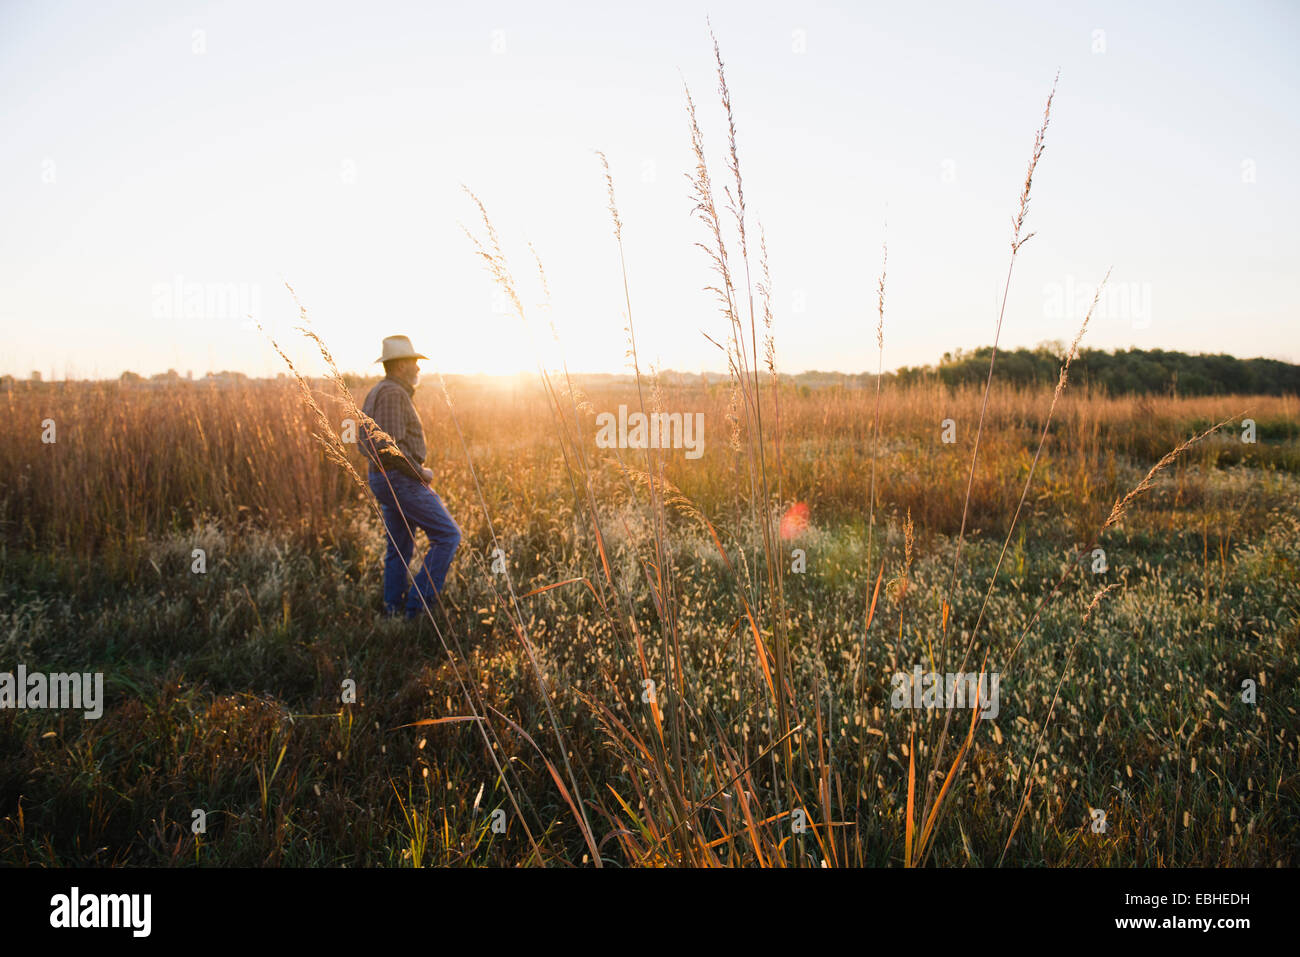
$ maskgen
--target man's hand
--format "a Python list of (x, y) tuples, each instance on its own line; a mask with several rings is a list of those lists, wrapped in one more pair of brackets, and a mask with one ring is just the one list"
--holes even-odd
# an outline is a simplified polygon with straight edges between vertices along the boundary
[(433, 475), (432, 470), (422, 466), (421, 471), (424, 480), (426, 484), (432, 483)]

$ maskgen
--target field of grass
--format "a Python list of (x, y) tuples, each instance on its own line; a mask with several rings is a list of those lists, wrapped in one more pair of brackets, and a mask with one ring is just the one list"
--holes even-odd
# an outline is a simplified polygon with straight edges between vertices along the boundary
[[(888, 865), (906, 861), (909, 768), (913, 768), (915, 841), (926, 784), (940, 788), (967, 728), (959, 710), (942, 759), (934, 761), (946, 712), (891, 708), (891, 676), (942, 654), (944, 596), (950, 594), (949, 662), (974, 626), (1005, 540), (1008, 546), (979, 628), (979, 652), (1002, 677), (999, 716), (977, 723), (930, 838), (929, 864), (1294, 865), (1299, 827), (1300, 502), (1294, 399), (1261, 397), (1123, 400), (1063, 393), (1015, 531), (1006, 538), (1051, 396), (995, 388), (990, 397), (957, 588), (949, 587), (981, 392), (910, 389), (882, 396), (874, 530), (868, 524), (875, 393), (861, 390), (768, 391), (772, 423), (780, 406), (779, 466), (769, 462), (773, 516), (807, 514), (776, 533), (783, 593), (774, 606), (764, 588), (764, 543), (745, 500), (744, 454), (729, 446), (730, 390), (658, 386), (664, 407), (704, 413), (706, 455), (663, 454), (654, 506), (635, 451), (596, 449), (594, 414), (638, 401), (633, 387), (577, 395), (573, 422), (557, 424), (541, 387), (490, 388), (428, 379), (416, 396), (436, 455), (434, 483), (466, 533), (436, 625), (379, 618), (383, 532), (370, 501), (311, 436), (318, 425), (289, 382), (222, 390), (83, 384), (18, 386), (5, 394), (0, 612), (0, 670), (105, 672), (106, 713), (0, 711), (0, 861), (11, 864), (581, 864), (649, 864)], [(1108, 570), (1073, 556), (1161, 455), (1213, 422), (1250, 410), (1259, 441), (1243, 444), (1235, 424), (1189, 448), (1101, 539)], [(1070, 561), (1077, 565), (1013, 653), (1016, 643)], [(322, 408), (336, 410), (337, 383), (313, 383)], [(39, 441), (44, 418), (57, 422), (56, 443)], [(1241, 701), (1244, 679), (1258, 682), (1256, 704)], [(340, 704), (346, 678), (356, 681), (356, 704)], [(206, 550), (206, 572), (192, 572), (193, 548)], [(192, 833), (193, 810), (206, 811), (206, 834)], [(955, 422), (955, 443), (941, 442), (942, 420)], [(425, 718), (483, 718), (404, 728)], [(1083, 622), (1097, 591), (1115, 587)]]

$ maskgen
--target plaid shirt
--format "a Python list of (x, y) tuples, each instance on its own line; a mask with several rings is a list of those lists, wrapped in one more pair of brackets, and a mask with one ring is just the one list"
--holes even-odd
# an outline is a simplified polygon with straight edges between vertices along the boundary
[(396, 444), (396, 450), (380, 436), (372, 435), (367, 423), (363, 425), (362, 451), (370, 462), (372, 471), (398, 471), (424, 482), (421, 471), (427, 452), (422, 424), (412, 400), (414, 390), (405, 383), (387, 376), (372, 388), (363, 402), (362, 411)]

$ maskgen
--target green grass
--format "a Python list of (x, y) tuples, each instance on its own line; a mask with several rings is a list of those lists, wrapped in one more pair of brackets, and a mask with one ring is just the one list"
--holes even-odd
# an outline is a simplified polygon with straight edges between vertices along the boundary
[[(51, 552), (7, 551), (0, 574), (0, 662), (23, 661), (30, 670), (104, 670), (109, 701), (99, 722), (66, 712), (0, 711), (0, 864), (349, 865), (581, 863), (588, 850), (538, 754), (500, 722), (501, 740), (528, 793), (527, 813), (543, 854), (534, 856), (472, 722), (399, 728), (424, 718), (467, 713), (434, 629), (378, 618), (381, 532), (361, 514), (353, 537), (312, 550), (265, 532), (226, 534), (210, 525), (156, 542), (140, 565), (115, 569)], [(1000, 716), (982, 728), (934, 845), (933, 864), (998, 863), (1027, 782), (1033, 782), (1026, 813), (1005, 855), (1015, 865), (1294, 865), (1300, 824), (1298, 732), (1300, 496), (1294, 479), (1220, 471), (1209, 477), (1210, 502), (1226, 508), (1240, 484), (1283, 483), (1255, 533), (1220, 550), (1213, 533), (1162, 527), (1176, 492), (1163, 486), (1146, 522), (1133, 522), (1106, 543), (1109, 571), (1073, 580), (1048, 610), (1002, 678)], [(911, 713), (889, 707), (890, 674), (919, 660), (940, 629), (939, 600), (951, 568), (953, 540), (938, 534), (919, 539), (898, 653), (899, 611), (883, 585), (876, 624), (863, 643), (865, 530), (858, 524), (820, 526), (786, 546), (806, 549), (808, 572), (785, 577), (793, 680), (797, 699), (817, 702), (823, 731), (795, 749), (825, 747), (838, 779), (827, 801), (832, 821), (849, 823), (863, 864), (901, 862)], [(735, 663), (753, 654), (736, 622), (731, 574), (690, 521), (672, 527), (690, 706), (758, 749), (772, 735), (753, 674)], [(572, 584), (522, 601), (586, 795), (628, 797), (630, 782), (583, 693), (601, 695), (606, 675), (624, 667), (588, 589)], [(451, 629), (463, 651), (457, 658), (487, 702), (541, 740), (547, 716), (536, 683), (484, 576), (462, 554), (453, 573)], [(1031, 535), (1014, 543), (982, 627), (995, 648), (1006, 650), (1060, 570), (1066, 539)], [(579, 574), (565, 562), (579, 547), (559, 524), (520, 531), (509, 550), (519, 592)], [(969, 542), (952, 627), (969, 628), (997, 554), (996, 533)], [(1076, 635), (1077, 655), (1035, 762), (1038, 732)], [(783, 845), (788, 862), (820, 862), (819, 846), (808, 833)], [(1099, 586), (1122, 581), (1084, 627), (1083, 611)], [(896, 521), (878, 539), (895, 565), (903, 544)], [(191, 574), (189, 552), (196, 540), (209, 548), (207, 574)], [(661, 645), (646, 646), (649, 674), (669, 672)], [(611, 535), (613, 561), (630, 566), (630, 544)], [(641, 703), (630, 689), (625, 702), (605, 702), (629, 719)], [(1257, 705), (1241, 703), (1241, 682), (1259, 681)], [(1091, 833), (1090, 807), (1106, 811), (1107, 833)], [(357, 704), (339, 702), (343, 679), (356, 680)], [(759, 762), (756, 787), (773, 787), (774, 767)], [(207, 811), (207, 833), (191, 833), (192, 810)], [(602, 846), (608, 863), (627, 863), (612, 839)], [(506, 809), (507, 833), (492, 833), (491, 813)], [(596, 815), (598, 841), (616, 825)], [(488, 551), (481, 533), (466, 549)], [(918, 759), (928, 754), (922, 720)]]

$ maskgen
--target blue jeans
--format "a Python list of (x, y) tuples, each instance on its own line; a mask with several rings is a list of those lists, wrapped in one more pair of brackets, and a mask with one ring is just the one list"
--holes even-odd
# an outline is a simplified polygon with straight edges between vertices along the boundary
[[(390, 471), (385, 475), (370, 471), (369, 485), (380, 505), (388, 539), (384, 573), (384, 603), (389, 614), (395, 614), (404, 609), (407, 618), (418, 616), (426, 604), (431, 608), (435, 607), (438, 595), (443, 591), (446, 575), (461, 539), (461, 530), (452, 518), (439, 496), (427, 486), (404, 474)], [(421, 528), (429, 538), (429, 546), (422, 565), (414, 580), (415, 587), (408, 590), (408, 571), (414, 548), (413, 532)]]

